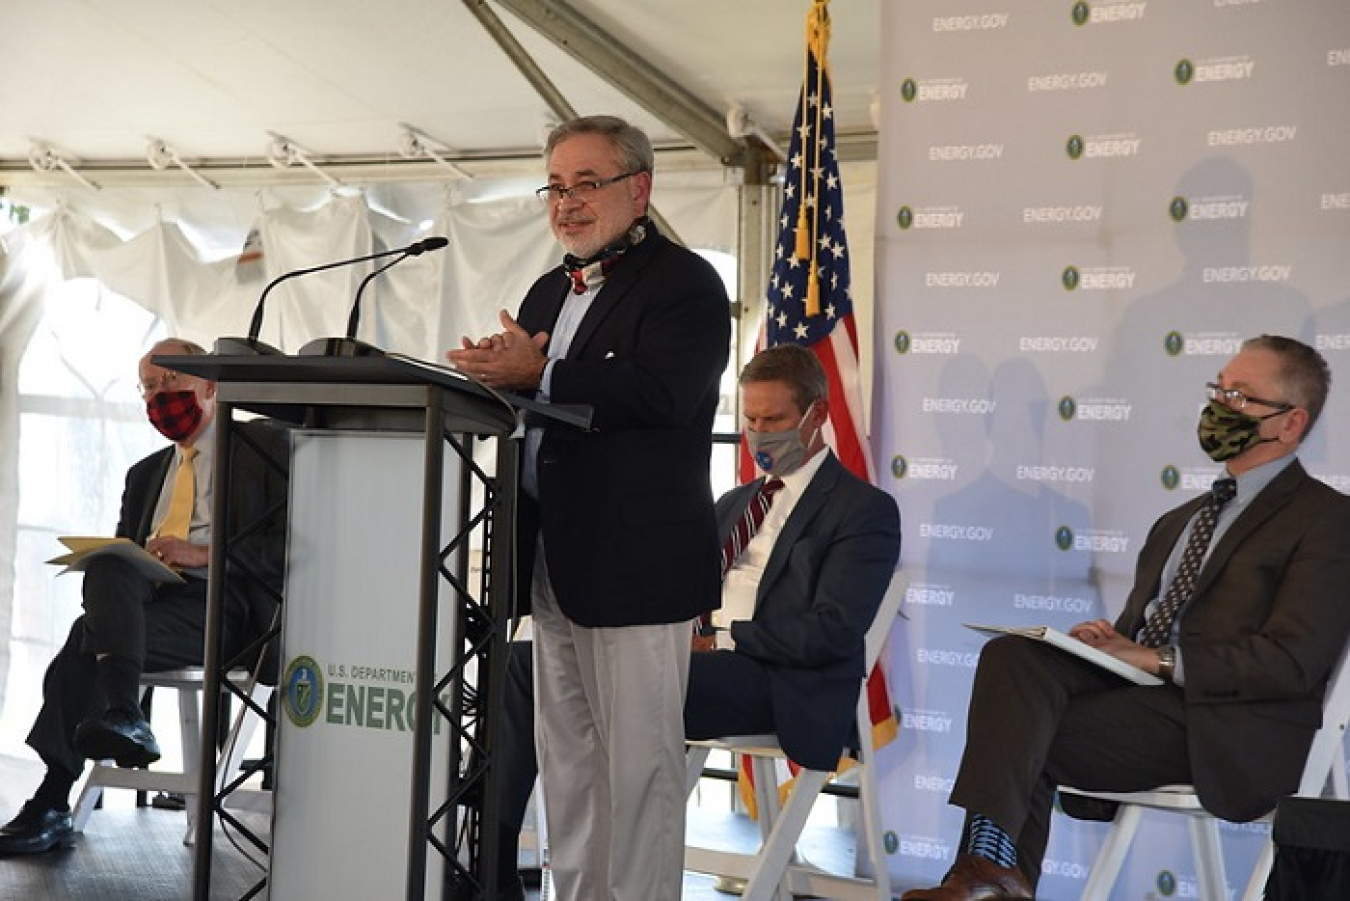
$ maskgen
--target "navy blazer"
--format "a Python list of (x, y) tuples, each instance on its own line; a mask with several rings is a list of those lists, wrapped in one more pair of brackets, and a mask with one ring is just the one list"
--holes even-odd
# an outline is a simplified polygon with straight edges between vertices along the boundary
[[(525, 612), (536, 531), (542, 529), (550, 579), (561, 610), (574, 622), (587, 627), (609, 627), (689, 621), (720, 603), (718, 548), (709, 473), (712, 426), (730, 343), (729, 305), (721, 279), (708, 262), (649, 228), (646, 239), (625, 252), (590, 305), (564, 358), (552, 363), (550, 401), (560, 404), (587, 404), (594, 410), (592, 431), (546, 427), (538, 457), (538, 505), (521, 496), (518, 610)], [(539, 279), (523, 300), (517, 321), (530, 333), (551, 332), (570, 290), (570, 281), (560, 266)]]
[[(1296, 790), (1311, 740), (1321, 721), (1321, 704), (1327, 678), (1350, 638), (1350, 499), (1309, 476), (1297, 459), (1267, 485), (1215, 544), (1199, 575), (1194, 597), (1181, 614), (1179, 643), (1184, 669), (1188, 746), (1194, 784), (1205, 809), (1224, 819), (1243, 822), (1270, 812), (1281, 797)], [(1134, 586), (1115, 628), (1132, 636), (1143, 626), (1145, 605), (1159, 593), (1163, 568), (1183, 529), (1205, 499), (1202, 495), (1163, 515), (1152, 528), (1139, 555)]]
[[(731, 624), (736, 653), (753, 657), (767, 672), (776, 732), (783, 750), (797, 763), (815, 769), (833, 770), (843, 749), (855, 738), (853, 727), (857, 699), (864, 677), (864, 639), (897, 566), (901, 547), (900, 512), (892, 496), (849, 473), (831, 451), (824, 460), (791, 513), (773, 547), (758, 589), (753, 619)], [(722, 536), (728, 534), (762, 483), (762, 479), (726, 492), (716, 506)], [(734, 695), (737, 687), (729, 684), (724, 690)]]

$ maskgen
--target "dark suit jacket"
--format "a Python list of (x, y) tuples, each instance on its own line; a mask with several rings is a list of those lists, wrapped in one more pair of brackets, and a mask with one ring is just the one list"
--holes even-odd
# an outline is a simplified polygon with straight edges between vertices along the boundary
[[(280, 596), (284, 574), (286, 537), (285, 508), (288, 494), (286, 473), (289, 467), (289, 432), (272, 421), (257, 420), (233, 425), (236, 449), (232, 457), (230, 512), (230, 526), (213, 523), (212, 540), (238, 533), (241, 524), (256, 520), (270, 509), (275, 511), (265, 528), (247, 536), (231, 539), (236, 556), (249, 560), (250, 569), (262, 579), (262, 584), (234, 575), (227, 581), (225, 653), (234, 654), (269, 630), (278, 605), (275, 598)], [(175, 455), (171, 445), (146, 457), (128, 469), (116, 534), (143, 545), (150, 533), (158, 497)], [(278, 462), (280, 471), (266, 464), (259, 449)], [(271, 680), (275, 680), (275, 651), (272, 651)]]
[[(594, 409), (593, 430), (546, 429), (538, 458), (539, 504), (521, 501), (518, 609), (525, 610), (536, 530), (542, 527), (549, 573), (561, 610), (574, 622), (591, 628), (677, 622), (693, 618), (719, 604), (718, 550), (709, 475), (712, 424), (730, 341), (729, 307), (723, 284), (711, 265), (648, 228), (648, 238), (625, 253), (589, 307), (565, 358), (553, 363), (550, 400), (560, 404), (588, 404)], [(552, 332), (570, 286), (561, 266), (540, 278), (524, 298), (517, 320), (529, 333)]]
[[(831, 770), (852, 735), (856, 702), (864, 676), (864, 639), (896, 568), (901, 546), (899, 510), (892, 496), (850, 474), (830, 451), (826, 458), (794, 508), (774, 546), (759, 586), (753, 620), (732, 623), (735, 653), (748, 655), (763, 665), (768, 675), (776, 732), (787, 755), (803, 766)], [(726, 492), (716, 504), (721, 535), (727, 535), (762, 483), (762, 479)], [(737, 685), (726, 685), (726, 693), (735, 694)]]
[[(1350, 639), (1350, 499), (1311, 477), (1296, 459), (1260, 493), (1215, 545), (1199, 577), (1195, 596), (1181, 616), (1179, 645), (1183, 660), (1190, 764), (1198, 794), (1207, 810), (1227, 820), (1246, 821), (1270, 812), (1279, 798), (1296, 789), (1313, 733), (1320, 726), (1322, 696), (1329, 672)], [(1143, 625), (1145, 604), (1158, 594), (1163, 566), (1186, 524), (1204, 501), (1203, 495), (1163, 515), (1151, 530), (1138, 559), (1135, 583), (1116, 628), (1131, 636)]]

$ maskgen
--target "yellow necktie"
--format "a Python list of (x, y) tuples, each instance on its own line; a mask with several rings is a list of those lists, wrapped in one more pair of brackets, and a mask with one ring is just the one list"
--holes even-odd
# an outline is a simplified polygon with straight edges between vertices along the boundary
[(199, 451), (194, 447), (183, 448), (178, 467), (174, 477), (168, 510), (164, 519), (155, 533), (155, 537), (176, 537), (184, 539), (188, 537), (195, 497), (195, 479), (193, 461)]

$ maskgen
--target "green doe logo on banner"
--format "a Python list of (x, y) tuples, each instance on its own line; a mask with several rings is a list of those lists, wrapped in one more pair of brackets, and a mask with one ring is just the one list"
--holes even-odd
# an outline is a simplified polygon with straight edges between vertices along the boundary
[(1062, 551), (1068, 551), (1074, 547), (1074, 532), (1069, 526), (1061, 526), (1056, 530), (1054, 538), (1055, 544), (1058, 549)]
[(288, 717), (295, 726), (303, 728), (313, 724), (318, 718), (323, 706), (324, 684), (322, 672), (318, 664), (313, 658), (301, 655), (295, 658), (287, 667), (282, 682), (282, 705)]
[(1164, 466), (1160, 474), (1160, 481), (1164, 489), (1168, 491), (1172, 491), (1176, 489), (1180, 482), (1180, 474), (1178, 468), (1170, 464)]
[(1184, 58), (1175, 65), (1173, 75), (1177, 83), (1184, 86), (1189, 84), (1193, 78), (1195, 73), (1194, 64), (1189, 60)]

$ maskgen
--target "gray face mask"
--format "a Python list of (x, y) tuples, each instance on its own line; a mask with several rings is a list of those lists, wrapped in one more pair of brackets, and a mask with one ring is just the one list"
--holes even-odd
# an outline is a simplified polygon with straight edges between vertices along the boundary
[(796, 471), (805, 462), (807, 455), (807, 444), (802, 439), (800, 432), (801, 427), (815, 403), (807, 407), (797, 427), (778, 432), (763, 432), (746, 429), (745, 434), (747, 446), (752, 458), (759, 469), (772, 476), (781, 477)]

